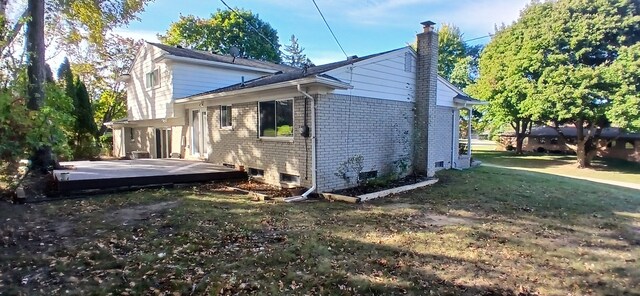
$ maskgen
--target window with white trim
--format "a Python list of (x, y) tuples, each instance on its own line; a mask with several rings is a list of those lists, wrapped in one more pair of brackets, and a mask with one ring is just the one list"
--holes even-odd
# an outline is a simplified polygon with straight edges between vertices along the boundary
[(146, 88), (153, 88), (159, 86), (160, 82), (160, 73), (158, 68), (156, 68), (156, 69), (150, 72), (146, 73), (145, 78), (145, 84)]
[(294, 125), (293, 118), (294, 114), (293, 103), (294, 105), (293, 99), (283, 99), (285, 100), (280, 100), (259, 102), (259, 137), (293, 137), (293, 129)]
[(220, 106), (220, 127), (223, 129), (231, 129), (232, 127), (232, 107), (227, 105), (224, 105)]

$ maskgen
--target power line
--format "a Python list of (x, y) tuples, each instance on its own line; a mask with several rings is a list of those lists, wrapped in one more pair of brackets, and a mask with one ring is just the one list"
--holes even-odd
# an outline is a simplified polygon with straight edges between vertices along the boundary
[(224, 0), (220, 0), (227, 8), (233, 12), (247, 23), (250, 27), (253, 30), (270, 44), (271, 44), (274, 49), (280, 52), (281, 51), (279, 47), (274, 44), (270, 39), (265, 36), (250, 22), (246, 19), (238, 12), (233, 8), (228, 5)]
[(489, 34), (487, 35), (478, 37), (465, 40), (463, 40), (464, 43), (468, 42), (482, 39), (490, 37), (494, 36), (492, 35), (494, 34)]
[(337, 38), (327, 21), (324, 16), (317, 4), (315, 0), (312, 0), (312, 1), (323, 20), (330, 32), (336, 42), (347, 59), (348, 59), (348, 56), (340, 43)]

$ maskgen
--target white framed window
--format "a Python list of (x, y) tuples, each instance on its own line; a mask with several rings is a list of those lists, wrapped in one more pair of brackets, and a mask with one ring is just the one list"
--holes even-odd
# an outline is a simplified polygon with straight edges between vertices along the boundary
[(147, 89), (152, 88), (158, 87), (160, 84), (160, 72), (158, 68), (157, 68), (152, 71), (145, 74), (145, 85)]
[(258, 103), (259, 123), (259, 137), (270, 138), (293, 138), (294, 120), (294, 99), (284, 99), (282, 100), (266, 101)]
[(411, 73), (415, 72), (415, 62), (416, 64), (415, 58), (410, 52), (406, 52), (405, 54), (404, 69), (405, 72), (409, 72)]
[(223, 106), (220, 106), (220, 128), (223, 129), (231, 129), (232, 127), (232, 106), (225, 105), (221, 105)]

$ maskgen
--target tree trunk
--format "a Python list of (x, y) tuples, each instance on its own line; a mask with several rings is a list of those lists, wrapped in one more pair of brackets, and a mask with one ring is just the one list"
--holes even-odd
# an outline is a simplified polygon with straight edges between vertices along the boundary
[(518, 134), (516, 138), (516, 154), (521, 155), (523, 154), (523, 142), (525, 138), (525, 135), (523, 134)]
[(28, 0), (28, 9), (31, 16), (27, 24), (27, 33), (26, 48), (27, 54), (28, 94), (28, 100), (27, 107), (31, 110), (39, 111), (44, 102), (45, 59), (44, 26), (44, 0)]
[(587, 168), (590, 164), (590, 163), (587, 158), (587, 154), (585, 148), (585, 141), (577, 141), (577, 150), (576, 148), (577, 162), (578, 168)]
[[(28, 85), (27, 88), (28, 97), (27, 106), (29, 109), (37, 112), (44, 104), (44, 88), (46, 67), (45, 60), (44, 19), (44, 13), (45, 7), (44, 0), (29, 0), (27, 10), (29, 12), (30, 18), (27, 24), (26, 40)], [(45, 144), (45, 145), (35, 148), (31, 157), (32, 163), (32, 169), (44, 173), (56, 167), (56, 163), (52, 156), (52, 150), (50, 146)]]

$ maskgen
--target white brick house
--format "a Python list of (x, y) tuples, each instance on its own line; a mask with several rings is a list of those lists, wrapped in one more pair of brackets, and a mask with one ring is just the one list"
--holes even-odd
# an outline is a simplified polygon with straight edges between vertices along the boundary
[(268, 63), (151, 43), (147, 43), (140, 51), (128, 77), (128, 118), (110, 123), (114, 131), (114, 155), (127, 156), (136, 151), (146, 151), (154, 158), (175, 157), (204, 160), (215, 163), (242, 167), (255, 177), (273, 185), (306, 187), (313, 191), (323, 192), (355, 186), (359, 178), (393, 174), (398, 177), (413, 171), (430, 175), (441, 169), (469, 167), (470, 155), (458, 155), (459, 110), (483, 103), (466, 96), (462, 91), (437, 75), (437, 33), (433, 31), (431, 22), (424, 22), (424, 33), (418, 34), (418, 51), (406, 47), (362, 57), (352, 57), (343, 61), (301, 69)]

